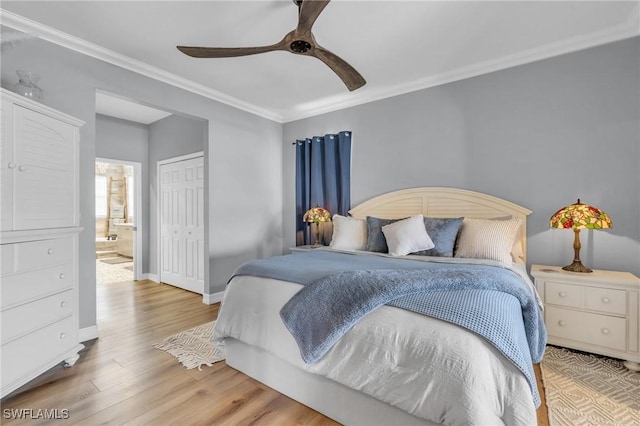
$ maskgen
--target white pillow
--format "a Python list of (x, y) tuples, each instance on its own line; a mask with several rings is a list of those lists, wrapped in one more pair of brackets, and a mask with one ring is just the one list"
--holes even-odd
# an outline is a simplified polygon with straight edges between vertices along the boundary
[(336, 249), (351, 250), (364, 250), (367, 243), (367, 234), (368, 230), (366, 220), (342, 216), (338, 214), (334, 214), (332, 221), (333, 223), (333, 232), (332, 239), (329, 246)]
[[(514, 239), (513, 247), (512, 245), (511, 251), (512, 261), (515, 263), (524, 263), (524, 249), (521, 243), (521, 239), (517, 237), (519, 237), (519, 230)], [(490, 219), (492, 220), (508, 220), (513, 219), (513, 216), (509, 215), (508, 216), (496, 217)]]
[(488, 259), (510, 264), (513, 260), (511, 254), (512, 246), (520, 228), (521, 222), (519, 218), (507, 220), (475, 219), (466, 218), (463, 223), (454, 257)]
[(435, 245), (427, 233), (424, 223), (423, 215), (417, 215), (383, 226), (382, 231), (385, 237), (389, 252), (393, 256), (404, 256), (410, 253), (419, 251), (433, 249)]

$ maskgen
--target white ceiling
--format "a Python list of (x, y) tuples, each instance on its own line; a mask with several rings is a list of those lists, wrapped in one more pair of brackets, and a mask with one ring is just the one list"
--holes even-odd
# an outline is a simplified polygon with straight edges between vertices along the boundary
[(313, 27), (317, 42), (346, 60), (366, 78), (367, 85), (350, 93), (333, 72), (317, 59), (279, 51), (244, 57), (217, 59), (197, 59), (186, 56), (175, 49), (176, 45), (228, 47), (274, 44), (297, 25), (297, 9), (291, 0), (171, 1), (2, 1), (2, 24), (102, 59), (268, 118), (285, 122), (493, 71), (633, 36), (640, 34), (638, 1), (408, 1), (334, 0), (324, 10)]

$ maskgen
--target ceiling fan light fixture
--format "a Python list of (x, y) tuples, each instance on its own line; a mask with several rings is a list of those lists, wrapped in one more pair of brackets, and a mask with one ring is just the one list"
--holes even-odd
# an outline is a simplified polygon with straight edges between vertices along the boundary
[(178, 50), (189, 56), (199, 58), (223, 58), (243, 56), (282, 50), (288, 51), (295, 54), (302, 54), (317, 58), (330, 68), (342, 81), (351, 92), (365, 85), (366, 81), (359, 72), (337, 55), (325, 49), (316, 42), (311, 30), (314, 23), (322, 11), (331, 0), (292, 0), (299, 8), (297, 27), (291, 31), (279, 42), (271, 45), (251, 47), (211, 47), (177, 46)]
[(305, 53), (311, 49), (311, 44), (306, 41), (302, 40), (294, 40), (290, 45), (291, 51), (295, 53)]

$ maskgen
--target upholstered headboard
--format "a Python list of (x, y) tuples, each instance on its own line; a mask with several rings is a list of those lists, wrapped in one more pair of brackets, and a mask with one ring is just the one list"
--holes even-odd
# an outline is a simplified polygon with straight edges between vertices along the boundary
[(373, 216), (381, 218), (401, 218), (417, 214), (421, 214), (427, 217), (447, 217), (492, 218), (510, 216), (521, 219), (522, 225), (518, 239), (526, 260), (526, 218), (532, 211), (513, 203), (493, 196), (477, 192), (453, 188), (437, 187), (419, 187), (390, 192), (370, 199), (351, 209), (349, 213), (355, 218), (366, 218), (366, 216)]

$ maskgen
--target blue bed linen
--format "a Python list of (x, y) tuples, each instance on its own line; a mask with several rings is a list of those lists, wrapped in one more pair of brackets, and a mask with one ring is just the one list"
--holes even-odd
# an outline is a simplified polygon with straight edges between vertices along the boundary
[(310, 364), (317, 361), (362, 317), (383, 304), (399, 307), (460, 325), (484, 337), (520, 369), (528, 380), (536, 407), (540, 403), (532, 363), (542, 359), (546, 342), (546, 332), (538, 305), (530, 289), (516, 273), (507, 269), (493, 266), (425, 262), (373, 256), (359, 256), (322, 251), (276, 257), (250, 262), (240, 267), (234, 275), (252, 275), (294, 282), (305, 285), (282, 309), (281, 317), (297, 342), (303, 359)]

